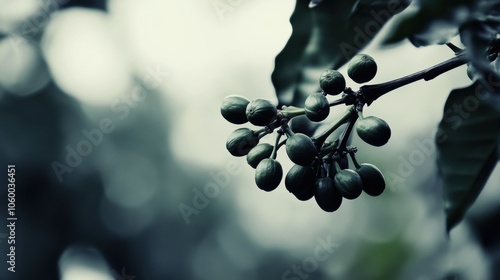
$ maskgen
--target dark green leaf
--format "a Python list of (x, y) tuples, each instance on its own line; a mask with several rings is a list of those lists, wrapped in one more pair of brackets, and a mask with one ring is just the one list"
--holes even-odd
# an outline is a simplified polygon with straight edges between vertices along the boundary
[(277, 94), (280, 104), (292, 105), (302, 107), (307, 96), (319, 89), (319, 76), (325, 69), (336, 69), (344, 64), (371, 40), (378, 32), (388, 19), (405, 8), (405, 4), (394, 5), (394, 1), (385, 0), (381, 1), (356, 0), (338, 1), (325, 1), (315, 8), (309, 10), (308, 5), (309, 1), (298, 0), (293, 14), (290, 21), (293, 28), (293, 32), (290, 39), (285, 47), (277, 57), (275, 63), (275, 68), (271, 78)]
[(389, 34), (385, 40), (386, 44), (395, 43), (407, 38), (417, 47), (433, 44), (442, 44), (446, 43), (453, 37), (458, 34), (459, 27), (467, 20), (469, 15), (473, 14), (474, 8), (475, 0), (422, 0), (412, 7), (412, 12), (401, 16), (395, 27)]
[(467, 210), (476, 200), (498, 160), (498, 142), (500, 135), (500, 112), (494, 107), (493, 94), (478, 82), (468, 87), (451, 91), (445, 105), (443, 119), (439, 125), (439, 130), (436, 139), (439, 154), (438, 161), (438, 166), (444, 182), (445, 205), (447, 229), (450, 230), (462, 220)]
[(493, 53), (498, 52), (498, 46), (493, 46), (498, 43), (493, 41), (500, 29), (500, 1), (496, 0), (497, 1), (486, 1), (479, 5), (476, 11), (476, 16), (461, 26), (460, 35), (461, 41), (467, 48), (470, 61), (476, 72), (477, 72), (483, 77), (493, 77), (497, 80), (500, 78), (491, 65), (486, 53)]

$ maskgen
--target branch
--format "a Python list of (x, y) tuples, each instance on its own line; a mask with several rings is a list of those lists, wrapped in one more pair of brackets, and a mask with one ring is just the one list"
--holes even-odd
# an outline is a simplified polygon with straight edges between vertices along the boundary
[(454, 57), (441, 63), (431, 67), (404, 77), (383, 83), (372, 85), (367, 85), (363, 86), (359, 89), (358, 93), (363, 96), (365, 102), (368, 106), (375, 100), (387, 93), (398, 88), (422, 79), (426, 81), (433, 79), (438, 76), (444, 73), (460, 66), (467, 63), (468, 59), (466, 53), (462, 53)]

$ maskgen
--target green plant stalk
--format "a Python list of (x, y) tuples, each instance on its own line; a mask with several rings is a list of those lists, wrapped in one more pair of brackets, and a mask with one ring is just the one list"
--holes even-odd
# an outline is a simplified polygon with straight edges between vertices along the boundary
[(293, 106), (284, 106), (282, 110), (279, 113), (280, 116), (289, 120), (297, 116), (303, 115), (305, 114), (305, 110), (306, 109)]
[(279, 145), (280, 140), (283, 134), (283, 132), (282, 131), (278, 131), (278, 135), (276, 137), (274, 148), (272, 153), (271, 156), (272, 159), (276, 159), (277, 153), (278, 150), (280, 146)]
[(351, 114), (348, 124), (345, 130), (341, 136), (340, 137), (341, 141), (339, 144), (338, 148), (340, 151), (344, 151), (347, 150), (347, 142), (358, 117), (358, 112)]
[(446, 72), (465, 64), (469, 61), (465, 52), (459, 54), (456, 56), (443, 62), (418, 72), (390, 81), (383, 83), (371, 85), (362, 86), (357, 93), (362, 95), (367, 105), (369, 105), (375, 100), (389, 92), (396, 89), (406, 85), (422, 79), (426, 81), (433, 79), (438, 76)]
[(348, 108), (348, 109), (343, 115), (326, 130), (319, 135), (315, 137), (313, 137), (313, 141), (314, 141), (317, 148), (319, 150), (326, 140), (330, 134), (334, 132), (334, 131), (348, 120), (350, 119), (353, 114), (357, 114), (355, 108), (354, 110), (354, 106), (352, 106)]

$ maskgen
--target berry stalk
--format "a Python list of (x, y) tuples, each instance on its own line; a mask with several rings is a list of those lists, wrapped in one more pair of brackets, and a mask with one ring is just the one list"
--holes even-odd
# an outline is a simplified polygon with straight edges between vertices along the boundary
[(359, 93), (364, 97), (364, 100), (368, 106), (375, 100), (387, 93), (401, 87), (414, 82), (422, 79), (426, 81), (433, 79), (438, 76), (446, 72), (465, 64), (469, 61), (467, 57), (466, 53), (461, 53), (454, 57), (443, 62), (418, 72), (390, 81), (383, 83), (371, 85), (367, 85), (363, 86), (359, 89)]

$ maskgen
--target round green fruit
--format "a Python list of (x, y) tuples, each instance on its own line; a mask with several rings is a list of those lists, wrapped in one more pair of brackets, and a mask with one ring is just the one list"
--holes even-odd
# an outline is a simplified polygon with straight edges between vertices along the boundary
[(292, 162), (298, 165), (305, 166), (310, 165), (314, 160), (317, 154), (317, 150), (313, 142), (309, 137), (304, 134), (300, 133), (296, 133), (287, 138), (286, 145), (286, 152), (288, 156)]
[(273, 151), (273, 145), (271, 145), (267, 143), (261, 143), (263, 144), (259, 144), (250, 150), (250, 151), (247, 155), (247, 162), (251, 167), (255, 169), (260, 162), (264, 159), (270, 157)]
[(337, 210), (340, 206), (342, 202), (342, 197), (337, 190), (335, 186), (334, 180), (328, 177), (324, 177), (326, 178), (321, 178), (317, 180), (315, 186), (316, 188), (315, 195), (314, 195), (317, 203), (321, 209), (327, 212), (333, 212)]
[(246, 108), (246, 117), (249, 122), (257, 126), (264, 126), (268, 125), (276, 118), (277, 114), (277, 109), (275, 105), (268, 100), (260, 99), (255, 99), (248, 104)]
[(321, 93), (316, 92), (308, 96), (305, 102), (305, 113), (307, 117), (310, 121), (319, 122), (325, 119), (329, 116), (330, 108), (329, 103), (326, 97)]
[(302, 201), (306, 201), (312, 198), (315, 194), (315, 186), (313, 186), (313, 187), (304, 192), (295, 194), (294, 195), (298, 200)]
[(273, 190), (277, 188), (281, 181), (283, 174), (282, 166), (279, 162), (270, 158), (268, 158), (261, 161), (256, 168), (255, 173), (255, 181), (257, 186), (261, 189), (268, 192)]
[(354, 170), (348, 169), (343, 169), (336, 174), (334, 178), (334, 182), (338, 192), (345, 198), (351, 200), (359, 197), (362, 191), (362, 181), (359, 175)]
[(376, 146), (382, 146), (386, 144), (389, 140), (391, 135), (391, 130), (388, 124), (383, 120), (374, 116), (370, 116), (359, 120), (356, 125), (356, 129), (357, 133), (362, 140), (371, 145)]
[(339, 72), (335, 70), (326, 70), (321, 74), (320, 79), (320, 86), (322, 90), (326, 93), (330, 95), (337, 95), (341, 93), (345, 88), (346, 86), (346, 82), (344, 76)]
[(223, 117), (228, 121), (234, 124), (243, 124), (247, 122), (246, 111), (247, 106), (250, 102), (249, 100), (241, 96), (235, 95), (231, 95), (226, 97), (225, 97), (222, 103), (220, 111)]
[(232, 132), (228, 137), (226, 143), (226, 148), (233, 156), (238, 157), (244, 156), (248, 154), (250, 150), (258, 144), (259, 140), (258, 135), (251, 130), (247, 128), (239, 128)]
[(355, 170), (359, 175), (362, 181), (362, 188), (364, 192), (371, 196), (378, 196), (384, 192), (385, 188), (385, 181), (384, 177), (382, 173), (375, 165), (367, 163), (362, 163), (360, 167)]
[(314, 186), (316, 181), (316, 173), (311, 166), (306, 166), (294, 165), (288, 172), (285, 178), (285, 185), (288, 191), (296, 195), (304, 193), (311, 190), (314, 190)]
[(357, 83), (364, 83), (369, 81), (374, 78), (377, 72), (377, 65), (375, 61), (371, 56), (364, 54), (358, 54), (352, 58), (348, 65), (348, 75), (351, 79)]

